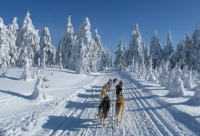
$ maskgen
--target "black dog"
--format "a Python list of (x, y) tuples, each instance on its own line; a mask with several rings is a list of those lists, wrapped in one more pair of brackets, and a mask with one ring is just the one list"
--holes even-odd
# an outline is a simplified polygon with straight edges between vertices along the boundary
[(102, 117), (104, 117), (103, 124), (104, 127), (105, 125), (105, 120), (108, 116), (110, 107), (110, 103), (109, 98), (108, 96), (105, 96), (99, 107), (98, 113), (97, 116), (100, 117), (101, 122), (102, 124)]
[(117, 88), (116, 91), (117, 98), (121, 93), (122, 95), (122, 88)]

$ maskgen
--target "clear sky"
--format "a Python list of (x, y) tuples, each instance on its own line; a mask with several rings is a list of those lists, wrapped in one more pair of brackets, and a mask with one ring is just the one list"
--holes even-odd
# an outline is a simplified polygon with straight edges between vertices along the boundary
[(88, 17), (91, 25), (92, 36), (94, 36), (94, 30), (96, 27), (101, 38), (102, 44), (108, 48), (112, 54), (116, 51), (120, 38), (124, 44), (125, 42), (128, 49), (131, 34), (131, 30), (134, 29), (136, 22), (139, 26), (139, 30), (142, 36), (142, 40), (146, 45), (150, 46), (150, 42), (151, 38), (154, 33), (154, 30), (157, 30), (157, 34), (159, 38), (162, 45), (166, 42), (169, 29), (171, 30), (172, 36), (172, 42), (175, 50), (180, 38), (185, 37), (186, 30), (191, 37), (196, 28), (196, 24), (200, 22), (200, 0), (0, 0), (0, 16), (4, 21), (4, 25), (11, 24), (14, 17), (18, 17), (18, 24), (22, 25), (24, 17), (25, 17), (28, 10), (29, 10), (33, 24), (37, 30), (38, 28), (40, 34), (44, 27), (49, 27), (50, 32), (52, 40), (52, 44), (57, 48), (58, 46), (59, 40), (63, 38), (65, 25), (66, 25), (68, 16), (71, 15), (71, 22), (75, 31), (79, 30), (80, 26), (85, 18)]

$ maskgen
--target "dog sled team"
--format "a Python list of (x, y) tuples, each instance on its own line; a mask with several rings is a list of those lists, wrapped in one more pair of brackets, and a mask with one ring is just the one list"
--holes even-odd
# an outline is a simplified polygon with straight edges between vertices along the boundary
[(103, 86), (102, 89), (101, 94), (99, 95), (101, 102), (101, 103), (99, 107), (97, 116), (100, 117), (101, 123), (102, 125), (102, 118), (103, 120), (103, 126), (105, 126), (105, 120), (108, 116), (110, 107), (110, 102), (109, 98), (107, 94), (108, 90), (109, 92), (111, 87), (112, 87), (112, 82), (113, 84), (116, 88), (116, 103), (115, 112), (117, 120), (117, 127), (119, 124), (119, 118), (121, 115), (121, 122), (122, 120), (125, 109), (125, 101), (124, 97), (122, 93), (124, 85), (122, 81), (121, 80), (117, 86), (117, 78), (112, 81), (113, 80), (109, 79), (108, 83)]

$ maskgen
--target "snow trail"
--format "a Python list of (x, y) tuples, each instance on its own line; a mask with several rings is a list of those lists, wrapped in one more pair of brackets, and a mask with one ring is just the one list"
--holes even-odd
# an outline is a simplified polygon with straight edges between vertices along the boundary
[[(108, 69), (95, 76), (94, 80), (89, 83), (78, 86), (82, 81), (71, 87), (62, 86), (60, 90), (56, 90), (56, 86), (52, 86), (47, 92), (56, 91), (69, 91), (66, 96), (57, 97), (57, 99), (43, 103), (35, 104), (39, 107), (27, 112), (23, 112), (14, 116), (0, 120), (0, 135), (28, 135), (39, 136), (43, 135), (58, 136), (66, 135), (79, 136), (83, 135), (88, 136), (92, 135), (97, 136), (112, 135), (112, 129), (109, 120), (111, 121), (112, 113), (113, 112), (115, 123), (116, 123), (115, 112), (115, 106), (116, 96), (114, 95), (116, 87), (112, 86), (110, 91), (107, 92), (110, 99), (110, 104), (113, 104), (114, 111), (111, 106), (108, 117), (105, 122), (105, 128), (100, 122), (100, 120), (97, 116), (98, 108), (101, 102), (99, 97), (103, 85), (107, 83), (109, 79), (117, 78), (119, 83), (121, 79), (124, 83), (124, 88), (122, 92), (125, 99), (125, 111), (122, 123), (120, 118), (119, 127), (115, 124), (114, 135), (134, 135), (138, 136), (145, 135), (152, 135), (156, 136), (165, 135), (200, 135), (200, 123), (191, 116), (178, 110), (175, 106), (165, 101), (160, 97), (156, 97), (152, 92), (152, 90), (147, 89), (145, 85), (141, 84), (134, 76), (132, 77), (125, 72), (121, 72), (115, 69)], [(4, 96), (0, 106), (14, 100), (24, 99), (23, 97)], [(58, 74), (55, 70), (55, 75)]]

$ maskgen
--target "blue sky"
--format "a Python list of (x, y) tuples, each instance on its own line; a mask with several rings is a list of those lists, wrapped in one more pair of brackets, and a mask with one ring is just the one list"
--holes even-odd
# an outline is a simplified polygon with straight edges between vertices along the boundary
[(80, 26), (85, 18), (88, 17), (90, 21), (91, 27), (92, 36), (94, 36), (94, 29), (97, 28), (102, 42), (110, 51), (113, 54), (116, 50), (119, 43), (120, 39), (127, 45), (127, 48), (129, 48), (129, 43), (131, 34), (131, 30), (134, 29), (136, 22), (139, 26), (139, 28), (142, 38), (142, 42), (149, 46), (151, 38), (154, 33), (154, 30), (156, 30), (162, 46), (167, 39), (168, 30), (170, 29), (172, 34), (172, 40), (174, 48), (175, 49), (180, 40), (180, 38), (185, 37), (186, 30), (191, 37), (196, 28), (196, 24), (200, 22), (200, 0), (56, 0), (1, 0), (0, 3), (1, 6), (0, 11), (0, 16), (4, 21), (4, 25), (11, 24), (14, 17), (18, 17), (18, 24), (21, 25), (26, 14), (28, 10), (29, 10), (33, 24), (41, 33), (44, 27), (49, 27), (50, 32), (52, 40), (52, 43), (57, 49), (59, 41), (63, 37), (65, 25), (66, 25), (68, 16), (71, 15), (71, 22), (75, 31), (79, 30)]

